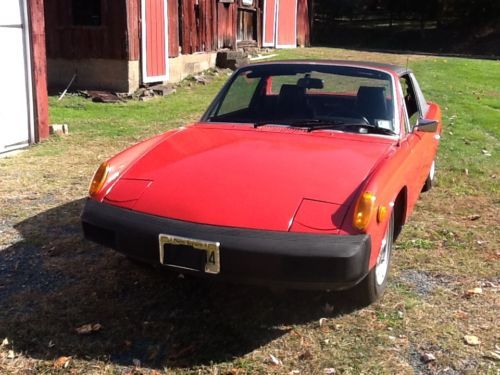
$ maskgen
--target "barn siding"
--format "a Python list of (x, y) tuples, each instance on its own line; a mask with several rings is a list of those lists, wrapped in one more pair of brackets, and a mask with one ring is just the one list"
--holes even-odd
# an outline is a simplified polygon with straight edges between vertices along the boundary
[[(102, 0), (102, 25), (95, 27), (72, 26), (71, 2), (64, 0), (45, 0), (46, 31), (47, 43), (47, 57), (52, 58), (75, 59), (93, 58), (116, 59), (127, 59), (139, 51), (130, 48), (127, 38), (127, 28), (131, 27), (126, 14), (127, 9), (125, 0)], [(134, 1), (129, 1), (130, 5)]]
[(297, 25), (297, 44), (302, 47), (306, 46), (310, 46), (310, 31), (309, 8), (309, 0), (298, 0)]
[(35, 104), (34, 107), (35, 137), (34, 141), (37, 142), (49, 137), (48, 109), (47, 78), (46, 72), (47, 68), (46, 63), (45, 32), (44, 7), (44, 0), (32, 0), (28, 2), (28, 8), (30, 24), (30, 32), (32, 55), (32, 71)]
[(169, 57), (177, 57), (179, 54), (179, 15), (178, 11), (179, 7), (179, 3), (178, 0), (168, 0), (168, 33), (169, 41), (168, 39), (169, 45)]
[(129, 61), (139, 60), (141, 48), (140, 39), (140, 0), (126, 0), (127, 22), (127, 34), (128, 38), (127, 49), (127, 53)]
[(217, 48), (228, 48), (235, 49), (237, 42), (237, 4), (235, 3), (230, 4), (217, 2), (217, 17), (218, 33)]
[(217, 21), (216, 4), (216, 0), (180, 0), (181, 4), (181, 12), (179, 19), (181, 30), (181, 37), (180, 44), (183, 54), (191, 54), (197, 52), (215, 51), (216, 47)]

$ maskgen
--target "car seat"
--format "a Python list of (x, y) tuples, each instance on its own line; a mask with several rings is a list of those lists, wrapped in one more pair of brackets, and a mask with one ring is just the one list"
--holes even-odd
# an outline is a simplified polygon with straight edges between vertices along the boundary
[(358, 112), (365, 117), (372, 124), (374, 124), (374, 120), (378, 119), (381, 120), (388, 120), (388, 114), (387, 103), (385, 93), (385, 88), (383, 87), (360, 86), (357, 94), (356, 105)]
[(306, 97), (306, 89), (297, 85), (285, 84), (281, 87), (278, 99), (278, 114), (280, 118), (285, 118), (302, 119), (307, 118), (308, 114), (307, 104)]

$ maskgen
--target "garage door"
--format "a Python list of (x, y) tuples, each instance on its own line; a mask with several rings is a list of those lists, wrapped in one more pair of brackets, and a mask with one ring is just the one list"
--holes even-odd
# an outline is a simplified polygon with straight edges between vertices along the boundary
[(297, 0), (265, 0), (264, 7), (263, 46), (267, 47), (286, 48), (295, 48), (297, 45)]
[(30, 143), (32, 134), (30, 117), (31, 87), (31, 79), (27, 41), (26, 37), (24, 0), (0, 0), (0, 44), (2, 51), (2, 57), (0, 61), (0, 153), (26, 146)]

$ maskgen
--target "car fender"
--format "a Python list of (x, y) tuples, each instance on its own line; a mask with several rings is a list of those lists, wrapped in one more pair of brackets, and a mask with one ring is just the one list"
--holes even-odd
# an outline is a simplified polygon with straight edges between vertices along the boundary
[(100, 202), (102, 202), (105, 196), (111, 191), (118, 180), (122, 176), (145, 155), (161, 143), (183, 130), (183, 128), (178, 128), (142, 141), (128, 148), (112, 157), (107, 161), (109, 172), (109, 177), (99, 192), (95, 195), (92, 198)]

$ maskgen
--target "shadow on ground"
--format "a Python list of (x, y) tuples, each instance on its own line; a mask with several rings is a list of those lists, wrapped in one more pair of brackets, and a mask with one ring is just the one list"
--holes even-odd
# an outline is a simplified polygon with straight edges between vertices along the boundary
[[(292, 324), (306, 323), (325, 315), (323, 309), (326, 303), (339, 296), (321, 293), (290, 292), (277, 294), (264, 289), (209, 282), (205, 280), (181, 279), (169, 273), (133, 264), (124, 257), (109, 250), (85, 241), (81, 234), (79, 216), (84, 200), (78, 200), (47, 211), (21, 222), (15, 226), (24, 239), (0, 252), (0, 338), (7, 337), (16, 350), (36, 358), (50, 360), (62, 356), (108, 360), (120, 365), (131, 365), (134, 359), (139, 359), (145, 367), (182, 367), (222, 362), (247, 353), (285, 334)], [(77, 335), (75, 328), (88, 323), (98, 323), (103, 326), (100, 331), (87, 335)]]

